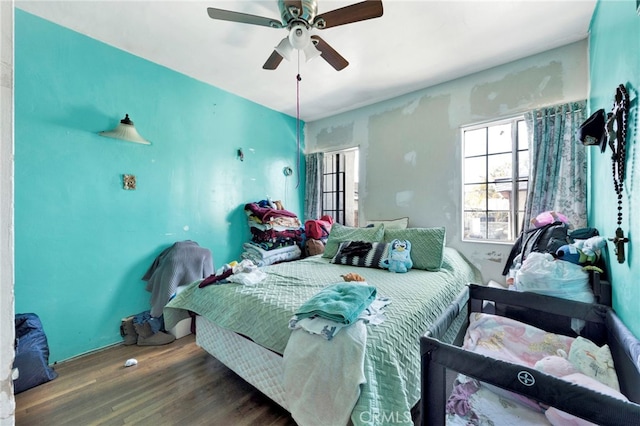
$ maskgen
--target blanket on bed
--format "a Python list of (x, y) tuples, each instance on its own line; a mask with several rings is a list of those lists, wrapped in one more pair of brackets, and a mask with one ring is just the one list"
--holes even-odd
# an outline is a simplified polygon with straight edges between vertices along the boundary
[(386, 309), (384, 323), (366, 328), (368, 332), (364, 360), (365, 383), (361, 385), (361, 393), (350, 420), (356, 425), (386, 423), (412, 425), (411, 409), (420, 398), (420, 353), (419, 338), (468, 282), (480, 282), (480, 273), (455, 249), (445, 248), (441, 271), (435, 272), (414, 269), (404, 274), (392, 274), (386, 270), (333, 264), (319, 255), (298, 261), (283, 263), (262, 268), (268, 279), (253, 287), (230, 284), (211, 286), (199, 289), (196, 281), (165, 306), (165, 325), (170, 328), (183, 318), (188, 318), (188, 309), (227, 329), (248, 337), (258, 344), (282, 355), (292, 332), (288, 327), (289, 320), (303, 303), (327, 285), (339, 281), (341, 275), (356, 271), (381, 294), (393, 301)]
[(317, 316), (333, 321), (344, 324), (352, 324), (365, 309), (369, 306), (376, 296), (376, 288), (371, 286), (343, 282), (331, 285), (322, 289), (303, 304), (297, 310), (295, 315), (299, 318), (307, 318)]
[[(313, 335), (301, 329), (296, 330), (292, 333), (283, 356), (284, 374), (284, 386), (287, 404), (293, 418), (299, 425), (310, 426), (341, 425), (347, 424), (354, 406), (360, 394), (360, 385), (365, 382), (364, 369), (364, 359), (367, 336), (367, 328), (363, 321), (358, 321), (344, 328), (342, 332), (329, 341), (317, 335)], [(310, 364), (309, 359), (315, 361)]]

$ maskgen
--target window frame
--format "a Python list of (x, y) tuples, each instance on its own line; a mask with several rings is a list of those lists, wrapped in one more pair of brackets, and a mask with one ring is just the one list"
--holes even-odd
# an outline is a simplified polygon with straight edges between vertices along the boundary
[[(322, 193), (320, 210), (322, 215), (328, 215), (332, 217), (334, 221), (347, 226), (358, 226), (358, 217), (359, 155), (359, 147), (352, 147), (343, 149), (325, 152), (324, 155), (322, 175), (321, 193)], [(331, 171), (327, 171), (326, 165), (330, 157), (336, 156), (339, 160), (333, 166)], [(328, 209), (325, 203), (327, 194), (333, 194), (334, 208)], [(332, 187), (328, 191), (326, 187), (327, 176), (335, 176)], [(352, 164), (346, 159), (354, 155)], [(353, 201), (348, 197), (353, 194)], [(347, 187), (352, 184), (352, 188)]]
[[(489, 120), (472, 124), (460, 126), (461, 156), (461, 238), (464, 242), (500, 244), (513, 244), (518, 237), (523, 226), (524, 204), (526, 198), (529, 176), (529, 170), (526, 171), (527, 175), (520, 175), (519, 155), (526, 152), (528, 160), (530, 165), (530, 142), (524, 114), (519, 114), (493, 120)], [(494, 239), (488, 238), (488, 227), (486, 228), (484, 238), (471, 238), (467, 236), (466, 227), (466, 213), (477, 211), (485, 214), (487, 224), (491, 212), (498, 212), (502, 211), (489, 209), (489, 187), (496, 184), (498, 180), (490, 180), (489, 173), (488, 159), (493, 155), (502, 155), (498, 152), (490, 152), (488, 148), (489, 142), (488, 132), (491, 127), (499, 126), (511, 123), (511, 176), (504, 179), (510, 179), (512, 199), (510, 199), (508, 215), (512, 218), (510, 228), (511, 239)], [(467, 209), (466, 200), (466, 186), (475, 184), (484, 185), (486, 193), (484, 210)], [(483, 154), (466, 155), (466, 142), (465, 132), (486, 129), (485, 140), (486, 145)], [(474, 158), (485, 158), (485, 174), (483, 182), (466, 182), (465, 159)], [(520, 200), (520, 188), (524, 183), (524, 200)], [(519, 123), (524, 125), (525, 135), (519, 135), (520, 128)], [(518, 208), (522, 205), (523, 209)]]

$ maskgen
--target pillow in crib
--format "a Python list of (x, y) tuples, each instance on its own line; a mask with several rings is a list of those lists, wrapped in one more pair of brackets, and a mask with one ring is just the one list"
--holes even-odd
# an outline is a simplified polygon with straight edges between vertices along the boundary
[(571, 363), (577, 367), (579, 371), (618, 391), (620, 390), (619, 384), (612, 357), (609, 347), (606, 344), (600, 347), (588, 339), (579, 336), (574, 341), (569, 352), (568, 359)]

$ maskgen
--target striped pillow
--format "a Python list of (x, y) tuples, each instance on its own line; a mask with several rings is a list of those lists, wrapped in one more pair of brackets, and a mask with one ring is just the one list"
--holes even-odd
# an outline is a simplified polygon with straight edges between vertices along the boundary
[(337, 254), (330, 260), (331, 263), (345, 265), (360, 267), (384, 268), (381, 263), (388, 257), (388, 243), (376, 242), (352, 241), (346, 241), (340, 243)]

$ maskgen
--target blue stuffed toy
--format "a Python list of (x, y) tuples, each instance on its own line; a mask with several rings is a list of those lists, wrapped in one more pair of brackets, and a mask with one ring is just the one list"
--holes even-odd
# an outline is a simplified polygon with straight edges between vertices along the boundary
[(599, 260), (602, 248), (606, 247), (606, 238), (600, 236), (596, 236), (585, 240), (576, 240), (573, 244), (563, 245), (556, 252), (556, 258), (562, 260), (570, 262), (581, 266), (594, 264)]
[(411, 246), (411, 241), (395, 239), (390, 244), (388, 258), (382, 261), (382, 266), (389, 269), (390, 272), (403, 273), (407, 272), (412, 268), (413, 264), (410, 256)]

